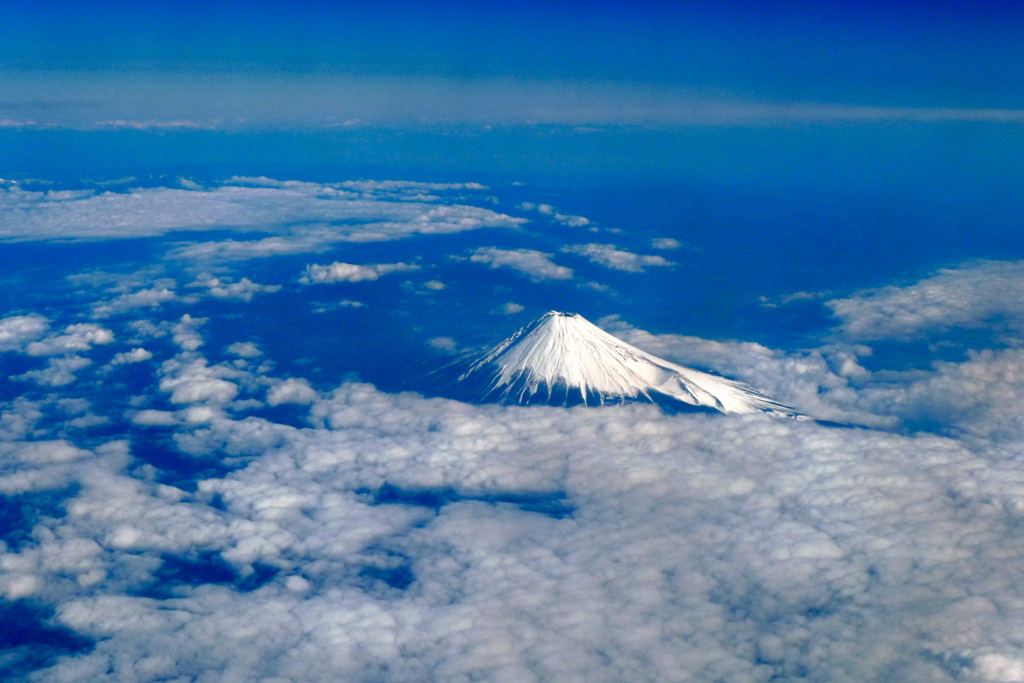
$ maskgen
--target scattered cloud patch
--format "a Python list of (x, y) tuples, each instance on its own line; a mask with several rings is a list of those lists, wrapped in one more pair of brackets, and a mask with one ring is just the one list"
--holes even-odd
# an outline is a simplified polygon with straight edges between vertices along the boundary
[(552, 205), (543, 203), (524, 202), (518, 205), (518, 208), (529, 211), (536, 211), (551, 218), (555, 221), (567, 227), (584, 227), (590, 225), (591, 221), (585, 217), (576, 215), (569, 215), (558, 212)]
[(470, 262), (488, 265), (492, 268), (508, 268), (521, 272), (536, 281), (549, 280), (564, 280), (573, 278), (573, 269), (557, 265), (550, 260), (552, 255), (535, 250), (522, 248), (513, 250), (507, 250), (494, 247), (480, 247), (470, 257)]
[(666, 250), (677, 249), (683, 246), (681, 242), (673, 238), (655, 238), (651, 240), (651, 248)]
[(458, 346), (457, 342), (452, 337), (436, 337), (428, 340), (428, 345), (437, 350), (448, 352), (453, 352), (457, 350)]
[(47, 356), (71, 353), (90, 350), (94, 345), (102, 345), (114, 342), (114, 334), (108, 329), (92, 323), (80, 323), (70, 325), (66, 327), (63, 334), (50, 335), (40, 340), (28, 343), (25, 349), (27, 354), (37, 356)]
[(110, 361), (112, 365), (132, 364), (142, 362), (149, 360), (153, 357), (152, 353), (144, 348), (133, 348), (130, 351), (119, 353)]
[(96, 317), (103, 318), (122, 313), (135, 309), (155, 307), (167, 302), (177, 300), (177, 295), (173, 289), (174, 283), (169, 286), (156, 286), (125, 293), (112, 300), (100, 302), (94, 305), (93, 312)]
[(306, 267), (304, 276), (300, 278), (300, 282), (307, 284), (319, 284), (345, 282), (375, 281), (384, 275), (396, 272), (405, 272), (419, 269), (418, 265), (402, 263), (366, 265), (361, 265), (338, 262), (326, 265), (311, 264)]
[(255, 358), (264, 354), (254, 342), (234, 342), (225, 349), (228, 354), (242, 358)]
[(235, 282), (222, 278), (203, 275), (188, 285), (189, 287), (206, 289), (209, 295), (221, 299), (235, 299), (247, 302), (251, 301), (256, 294), (273, 293), (281, 289), (281, 285), (264, 285), (258, 284), (244, 277)]
[(300, 378), (290, 378), (272, 386), (267, 395), (267, 404), (273, 406), (284, 404), (296, 404), (307, 405), (312, 403), (319, 398), (318, 392), (311, 386), (307, 380)]
[(198, 332), (198, 328), (207, 321), (203, 318), (195, 318), (189, 314), (185, 314), (172, 328), (172, 341), (184, 351), (194, 351), (200, 347), (204, 342), (201, 336)]
[(131, 415), (131, 421), (135, 424), (145, 426), (170, 426), (178, 424), (179, 420), (173, 412), (148, 409), (139, 411)]
[(338, 301), (326, 302), (318, 302), (311, 304), (311, 312), (316, 313), (324, 313), (342, 308), (356, 309), (368, 307), (364, 302), (348, 299), (343, 299)]
[(676, 265), (657, 255), (641, 255), (617, 248), (613, 245), (592, 243), (579, 245), (569, 245), (562, 248), (562, 252), (575, 254), (587, 257), (592, 262), (609, 268), (627, 272), (638, 273), (649, 267), (663, 267)]
[(129, 322), (127, 327), (139, 338), (148, 338), (153, 339), (163, 337), (172, 331), (173, 325), (167, 321), (163, 321), (159, 323), (144, 319)]
[(32, 120), (17, 120), (5, 118), (0, 120), (0, 128), (31, 128), (42, 127), (40, 124)]
[(526, 309), (525, 307), (517, 303), (511, 302), (507, 302), (500, 307), (499, 312), (505, 315), (514, 315), (519, 313)]
[(26, 345), (37, 340), (46, 334), (49, 328), (49, 320), (41, 315), (31, 314), (29, 315), (12, 316), (0, 319), (0, 351), (10, 351), (23, 350)]
[(86, 367), (92, 363), (90, 359), (79, 356), (74, 355), (57, 358), (50, 358), (43, 369), (28, 371), (20, 375), (13, 377), (13, 379), (29, 382), (33, 382), (41, 386), (50, 387), (60, 387), (73, 383), (77, 378), (74, 373)]
[(184, 189), (188, 190), (199, 191), (206, 189), (205, 186), (192, 179), (183, 177), (179, 177), (177, 180), (178, 184)]
[(822, 299), (831, 295), (831, 292), (826, 291), (812, 292), (800, 291), (773, 299), (766, 296), (759, 297), (760, 304), (766, 308), (776, 308), (780, 306), (784, 306), (799, 301), (812, 301)]
[(158, 387), (161, 391), (170, 393), (170, 401), (175, 404), (188, 403), (198, 403), (223, 404), (232, 401), (239, 392), (238, 385), (224, 378), (233, 375), (221, 366), (208, 366), (206, 360), (201, 358), (183, 358), (179, 357), (165, 362), (161, 369), (163, 376)]

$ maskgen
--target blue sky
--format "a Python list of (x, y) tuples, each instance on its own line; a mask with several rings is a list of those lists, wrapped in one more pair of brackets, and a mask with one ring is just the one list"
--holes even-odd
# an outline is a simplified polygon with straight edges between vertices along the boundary
[[(0, 9), (0, 679), (22, 681), (408, 681), (841, 680), (1014, 681), (1024, 677), (1024, 487), (1020, 480), (1024, 447), (1024, 240), (1024, 9), (997, 3), (441, 3), (13, 3)], [(620, 339), (669, 361), (739, 379), (822, 423), (756, 415), (668, 414), (646, 404), (595, 409), (480, 405), (449, 400), (430, 374), (459, 355), (498, 341), (551, 309), (578, 312)]]
[[(5, 5), (0, 23), (0, 131), (10, 161), (7, 173), (32, 174), (51, 159), (127, 176), (138, 172), (136, 146), (141, 144), (155, 169), (176, 163), (208, 165), (247, 158), (283, 165), (293, 173), (335, 163), (371, 176), (390, 168), (424, 177), (431, 174), (497, 173), (510, 179), (527, 171), (565, 182), (602, 178), (710, 182), (862, 190), (908, 186), (927, 193), (941, 186), (978, 204), (992, 203), (987, 193), (1016, 194), (1021, 173), (1024, 82), (1015, 65), (1024, 61), (1021, 9), (998, 3), (861, 3), (826, 8), (813, 3), (564, 4), (362, 3), (218, 3), (214, 8), (175, 3), (14, 3)], [(133, 131), (170, 134), (107, 137), (97, 133)], [(59, 135), (62, 130), (96, 131), (94, 136)]]
[[(509, 3), (476, 7), (465, 3), (302, 3), (219, 3), (212, 8), (180, 3), (13, 3), (5, 6), (0, 61), (5, 67), (4, 116), (16, 120), (19, 112), (57, 123), (128, 119), (232, 121), (251, 108), (265, 125), (321, 124), (351, 115), (408, 123), (419, 118), (485, 123), (489, 119), (557, 118), (569, 91), (591, 105), (568, 115), (572, 122), (673, 120), (680, 113), (657, 108), (663, 102), (732, 103), (745, 106), (798, 104), (876, 107), (883, 118), (897, 116), (896, 108), (989, 110), (1019, 108), (1021, 43), (1019, 8), (994, 3), (929, 5), (868, 3), (826, 8), (808, 2), (788, 5), (731, 3), (632, 4)], [(385, 101), (391, 113), (361, 108), (348, 100)], [(740, 121), (766, 115), (742, 110)], [(830, 114), (817, 110), (805, 115), (814, 120)], [(731, 121), (716, 109), (710, 119)]]

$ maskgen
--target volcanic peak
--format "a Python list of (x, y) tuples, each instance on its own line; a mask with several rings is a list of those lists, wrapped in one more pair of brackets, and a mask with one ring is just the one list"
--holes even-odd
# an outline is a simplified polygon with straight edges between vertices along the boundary
[(541, 403), (599, 405), (632, 401), (653, 402), (668, 408), (675, 403), (727, 413), (767, 412), (778, 415), (797, 416), (795, 412), (746, 384), (676, 364), (649, 354), (611, 335), (577, 314), (550, 311), (490, 349), (455, 362), (461, 371), (457, 378), (460, 384), (471, 388), (477, 400), (519, 404)]

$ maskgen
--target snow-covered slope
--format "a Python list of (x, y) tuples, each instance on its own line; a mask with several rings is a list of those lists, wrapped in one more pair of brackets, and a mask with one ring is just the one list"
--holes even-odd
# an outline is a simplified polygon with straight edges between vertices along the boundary
[(612, 336), (577, 314), (550, 311), (519, 330), (503, 342), (480, 354), (462, 359), (452, 366), (458, 370), (458, 383), (478, 400), (525, 404), (541, 403), (598, 405), (628, 401), (654, 402), (670, 408), (675, 401), (688, 406), (734, 413), (768, 412), (796, 417), (795, 412), (745, 384), (669, 362), (647, 353)]

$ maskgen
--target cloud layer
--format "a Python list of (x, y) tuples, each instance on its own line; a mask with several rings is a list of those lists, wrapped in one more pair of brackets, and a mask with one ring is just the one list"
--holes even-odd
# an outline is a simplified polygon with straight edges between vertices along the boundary
[(65, 503), (67, 517), (39, 523), (62, 530), (0, 557), (7, 571), (2, 588), (9, 598), (29, 596), (57, 604), (57, 623), (95, 640), (95, 647), (39, 673), (49, 678), (151, 680), (216, 673), (244, 679), (412, 679), (765, 680), (823, 670), (852, 679), (993, 680), (1022, 663), (1015, 610), (998, 609), (1018, 598), (1023, 576), (1015, 506), (992, 508), (992, 497), (1009, 505), (1014, 491), (987, 475), (991, 464), (950, 439), (838, 429), (765, 417), (665, 416), (650, 406), (609, 410), (477, 407), (346, 384), (311, 406), (312, 429), (297, 429), (256, 419), (220, 419), (183, 430), (181, 445), (195, 457), (224, 451), (245, 464), (223, 477), (200, 480), (196, 493), (127, 477), (125, 446), (114, 443), (91, 452), (63, 444), (12, 443), (6, 451), (21, 479), (0, 479), (10, 491), (75, 479), (83, 488)]
[[(243, 276), (221, 263), (181, 258), (194, 241), (158, 264), (130, 271), (83, 271), (66, 278), (69, 300), (0, 317), (0, 355), (10, 364), (0, 418), (0, 604), (35, 642), (0, 652), (1, 675), (38, 681), (277, 680), (539, 680), (855, 680), (1010, 681), (1024, 668), (1023, 420), (1024, 356), (1012, 338), (1020, 326), (1018, 263), (968, 263), (915, 283), (855, 293), (828, 302), (840, 323), (805, 350), (647, 331), (630, 324), (629, 313), (602, 318), (602, 327), (651, 353), (748, 382), (811, 415), (857, 427), (750, 416), (663, 413), (643, 404), (606, 409), (480, 406), (378, 389), (340, 370), (318, 371), (335, 358), (291, 347), (306, 342), (249, 323), (337, 289), (296, 285), (305, 257)], [(538, 290), (560, 287), (578, 294), (568, 252), (629, 273), (665, 263), (622, 247), (595, 243), (570, 247), (560, 258), (540, 249), (474, 245), (411, 256), (339, 253), (305, 269), (309, 282), (355, 283), (375, 305), (356, 309), (350, 300), (320, 304), (327, 335), (364, 334), (356, 318), (375, 312), (380, 277), (422, 267), (427, 283), (396, 287), (403, 304), (388, 312), (417, 334), (416, 347), (432, 357), (464, 348), (463, 328), (424, 333), (427, 318), (490, 268), (522, 273), (484, 311), (517, 316), (535, 305)], [(442, 231), (455, 214), (477, 227), (517, 224), (444, 203), (479, 186), (365, 181), (314, 186), (258, 179), (233, 179), (230, 192), (268, 191), (311, 210), (323, 203), (369, 202), (402, 217), (390, 236)], [(998, 328), (995, 343), (921, 367), (888, 367), (868, 343), (940, 342), (944, 330)], [(328, 238), (381, 227), (354, 219), (325, 227), (277, 227), (272, 237), (214, 241), (219, 245), (275, 244), (316, 251)], [(179, 190), (217, 206), (224, 188)], [(40, 202), (94, 202), (108, 195), (89, 192)], [(114, 195), (108, 208), (116, 214), (130, 195)], [(482, 315), (496, 325), (512, 324), (502, 315)]]

